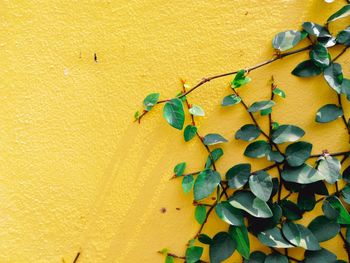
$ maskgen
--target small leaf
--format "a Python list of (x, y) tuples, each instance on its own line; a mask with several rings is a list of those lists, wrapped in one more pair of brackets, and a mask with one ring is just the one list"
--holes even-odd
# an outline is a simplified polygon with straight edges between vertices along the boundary
[(331, 156), (325, 155), (327, 156), (320, 156), (319, 161), (317, 169), (319, 172), (329, 184), (333, 184), (341, 178), (341, 176), (340, 172), (341, 166), (340, 161), (336, 158)]
[(346, 46), (350, 46), (350, 26), (348, 27), (344, 30), (340, 31), (337, 36), (337, 42), (341, 44), (344, 44)]
[(276, 88), (274, 88), (273, 91), (274, 94), (280, 96), (282, 98), (286, 98), (286, 94), (285, 93), (282, 89)]
[(329, 251), (323, 248), (320, 249), (322, 250), (314, 251), (308, 251), (310, 250), (305, 251), (304, 258), (305, 256), (305, 263), (317, 263), (327, 262), (341, 263), (335, 260), (337, 259), (336, 255), (335, 255)]
[(248, 108), (248, 112), (255, 112), (268, 109), (274, 106), (275, 104), (275, 102), (271, 100), (268, 100), (264, 101), (255, 102)]
[(194, 197), (196, 201), (203, 199), (209, 196), (215, 189), (219, 184), (221, 180), (220, 174), (217, 172), (210, 169), (206, 169), (200, 173), (195, 181), (194, 186)]
[(273, 185), (271, 177), (267, 172), (263, 171), (259, 171), (254, 174), (251, 175), (249, 179), (249, 186), (254, 195), (264, 201), (268, 201), (270, 198), (272, 191)]
[(318, 43), (319, 44), (316, 44), (310, 52), (310, 57), (311, 59), (314, 63), (316, 65), (319, 67), (324, 68), (329, 66), (330, 62), (330, 56), (329, 56), (327, 48), (322, 45)]
[(178, 98), (174, 98), (169, 101), (166, 102), (163, 109), (163, 116), (168, 123), (173, 127), (177, 129), (182, 130), (184, 124), (185, 118), (182, 101)]
[(239, 140), (238, 139), (250, 142), (251, 141), (255, 140), (260, 135), (261, 131), (259, 127), (255, 125), (251, 124), (247, 124), (243, 126), (236, 132), (235, 137), (235, 139)]
[(239, 70), (236, 75), (234, 79), (232, 80), (231, 84), (231, 88), (238, 88), (250, 82), (251, 80), (252, 79), (246, 76), (245, 75), (245, 70)]
[(270, 161), (274, 162), (281, 163), (284, 161), (284, 157), (280, 152), (276, 151), (270, 151), (267, 155), (267, 159)]
[(201, 247), (195, 246), (191, 246), (186, 249), (186, 262), (191, 263), (195, 263), (199, 261), (201, 257), (203, 252), (203, 248)]
[(316, 204), (316, 200), (315, 195), (312, 191), (310, 191), (305, 187), (306, 188), (302, 188), (298, 195), (298, 197), (297, 204), (300, 209), (304, 211), (312, 211), (314, 208)]
[(138, 111), (137, 110), (134, 114), (134, 119), (135, 121), (139, 120), (140, 116), (140, 112)]
[(209, 251), (210, 261), (212, 263), (219, 263), (230, 257), (232, 255), (236, 248), (236, 243), (228, 233), (224, 232), (219, 232), (213, 237), (212, 242), (209, 247)]
[(199, 206), (196, 206), (195, 211), (195, 217), (196, 221), (200, 224), (203, 224), (206, 218), (206, 210), (205, 206), (201, 205), (197, 205)]
[(199, 242), (203, 243), (204, 244), (210, 245), (212, 242), (212, 240), (208, 235), (204, 234), (200, 234), (198, 237)]
[(273, 47), (278, 50), (281, 51), (285, 51), (292, 48), (298, 44), (301, 40), (305, 38), (306, 35), (299, 31), (293, 30), (288, 30), (290, 31), (281, 32), (277, 34), (274, 38), (272, 42)]
[(258, 233), (276, 227), (280, 222), (282, 215), (282, 210), (280, 206), (276, 203), (272, 204), (269, 205), (269, 206), (273, 214), (273, 216), (269, 218), (257, 218), (252, 216), (248, 216), (248, 229), (249, 227), (251, 233), (256, 235)]
[(210, 167), (214, 164), (212, 163), (215, 162), (220, 159), (223, 155), (224, 153), (222, 149), (221, 148), (217, 148), (210, 152), (210, 153), (208, 157), (205, 165), (205, 169), (212, 168)]
[(325, 216), (318, 216), (312, 220), (308, 227), (312, 232), (319, 242), (323, 242), (331, 239), (336, 236), (339, 232), (340, 231), (340, 227), (338, 223), (334, 221), (329, 219)]
[(287, 142), (294, 142), (303, 137), (305, 133), (304, 130), (296, 126), (292, 125), (280, 125), (277, 129), (273, 131), (271, 138), (274, 143), (279, 144)]
[(195, 137), (197, 131), (197, 127), (192, 125), (187, 125), (185, 129), (184, 130), (184, 140), (187, 142), (191, 140), (191, 139)]
[(232, 188), (236, 189), (240, 188), (245, 185), (248, 181), (250, 175), (251, 169), (251, 165), (247, 163), (242, 163), (244, 164), (239, 164), (232, 167), (226, 172), (226, 178), (228, 182), (229, 187)]
[(297, 220), (302, 218), (302, 212), (296, 204), (289, 200), (282, 200), (280, 203), (281, 209), (282, 207), (282, 212), (285, 217), (290, 220)]
[(158, 93), (152, 93), (150, 94), (145, 98), (143, 102), (144, 110), (149, 111), (152, 109), (155, 104), (157, 104), (158, 100), (159, 100), (160, 94)]
[(308, 61), (304, 61), (297, 65), (297, 66), (292, 72), (293, 75), (300, 77), (312, 77), (321, 74), (322, 70), (314, 64), (312, 60), (306, 60)]
[(350, 15), (350, 4), (344, 6), (343, 7), (328, 18), (327, 21), (329, 23), (341, 18), (346, 17)]
[(264, 261), (266, 257), (266, 256), (263, 252), (259, 251), (255, 251), (251, 253), (249, 259), (244, 259), (243, 263), (264, 263)]
[(184, 172), (186, 167), (186, 163), (184, 162), (182, 162), (178, 164), (174, 167), (174, 172), (176, 176), (182, 176)]
[(271, 253), (273, 254), (268, 255), (265, 260), (264, 263), (289, 263), (288, 258), (285, 256), (281, 254), (275, 253)]
[(302, 165), (310, 156), (312, 148), (312, 144), (306, 142), (300, 141), (301, 142), (296, 142), (291, 144), (287, 147), (285, 152), (286, 158), (286, 160), (290, 166), (295, 167)]
[(278, 227), (274, 227), (274, 228), (264, 231), (263, 231), (258, 234), (258, 238), (260, 242), (269, 247), (282, 248), (288, 248), (293, 247), (282, 235), (282, 231)]
[(296, 224), (292, 222), (287, 222), (283, 224), (282, 231), (284, 235), (288, 240), (291, 243), (296, 246), (301, 247), (308, 250), (319, 250), (321, 249), (319, 245), (318, 241), (311, 231), (305, 227), (299, 224)]
[(339, 199), (335, 196), (330, 196), (325, 200), (323, 204), (322, 209), (325, 215), (326, 216), (330, 219), (332, 219), (336, 218), (338, 223), (341, 224), (350, 224), (350, 216), (349, 214)]
[(227, 141), (224, 137), (219, 134), (207, 134), (203, 139), (204, 144), (207, 145), (213, 145), (227, 142)]
[(342, 190), (341, 192), (344, 202), (347, 202), (345, 203), (350, 204), (350, 185), (346, 185)]
[(327, 29), (327, 28), (324, 27), (318, 24), (311, 22), (304, 22), (302, 25), (303, 29), (310, 35), (312, 35), (316, 37), (331, 37), (331, 35)]
[(165, 263), (174, 263), (174, 258), (171, 256), (167, 255), (165, 261)]
[(224, 98), (221, 105), (224, 106), (230, 106), (235, 105), (241, 102), (241, 98), (238, 96), (234, 94), (230, 94), (232, 95), (229, 95), (225, 97)]
[(192, 105), (192, 106), (189, 110), (190, 114), (191, 114), (195, 116), (205, 116), (205, 112), (204, 111), (200, 106), (196, 105)]
[(245, 150), (244, 155), (248, 157), (255, 158), (260, 158), (265, 156), (271, 151), (271, 147), (267, 142), (262, 140), (259, 140), (249, 144)]
[(250, 192), (240, 191), (236, 191), (233, 195), (229, 200), (230, 204), (235, 207), (239, 209), (241, 209), (245, 211), (253, 216), (260, 218), (268, 218), (273, 216), (273, 214), (271, 210), (267, 204), (262, 200), (256, 197)]
[(343, 78), (342, 68), (340, 64), (336, 63), (333, 63), (324, 69), (324, 77), (330, 87), (335, 90), (338, 94), (341, 92), (341, 89)]
[(191, 191), (194, 184), (194, 177), (191, 175), (186, 175), (188, 176), (184, 176), (182, 182), (182, 188), (185, 194), (186, 193), (187, 193)]
[(230, 226), (229, 231), (229, 233), (236, 242), (237, 244), (237, 250), (245, 259), (249, 259), (250, 253), (250, 244), (248, 235), (248, 231), (245, 225), (241, 225), (243, 226)]
[(260, 112), (261, 116), (265, 116), (271, 114), (272, 112), (272, 108), (268, 108), (268, 109), (261, 110)]
[(327, 123), (333, 121), (342, 116), (343, 116), (343, 112), (342, 108), (334, 104), (326, 104), (317, 111), (316, 118), (316, 122), (321, 123)]
[(228, 224), (237, 226), (241, 226), (244, 224), (243, 217), (243, 216), (240, 210), (234, 207), (227, 201), (222, 201), (224, 202), (219, 203), (215, 206), (215, 210), (218, 217)]
[(282, 172), (282, 175), (281, 173), (283, 179), (288, 182), (292, 182), (302, 184), (310, 184), (324, 179), (322, 175), (315, 169), (309, 165), (308, 164), (304, 164), (298, 167), (292, 167), (286, 166)]

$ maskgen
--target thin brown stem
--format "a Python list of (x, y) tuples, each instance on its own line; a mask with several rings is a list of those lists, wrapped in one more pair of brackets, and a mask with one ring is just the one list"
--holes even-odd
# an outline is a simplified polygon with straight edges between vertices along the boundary
[[(329, 153), (330, 156), (345, 156), (350, 154), (350, 151), (342, 151), (344, 152), (339, 152)], [(317, 158), (324, 155), (324, 153), (320, 154), (316, 154), (310, 155), (309, 159), (310, 158)]]
[[(184, 256), (179, 256), (173, 253), (166, 253), (167, 256), (170, 256), (177, 259), (181, 259), (185, 261), (186, 261), (186, 257)], [(208, 262), (203, 260), (199, 260), (198, 262), (203, 263), (210, 263)], [(161, 251), (158, 251), (159, 254), (165, 254)]]
[(346, 51), (350, 46), (346, 46), (332, 61), (334, 62), (335, 61), (345, 53)]
[(76, 263), (78, 260), (80, 256), (81, 252), (78, 252), (76, 256), (73, 261), (73, 263)]
[(339, 107), (342, 109), (343, 113), (342, 117), (341, 117), (344, 124), (347, 130), (349, 136), (350, 134), (350, 127), (348, 125), (345, 115), (344, 109), (342, 103), (341, 94), (337, 94), (338, 102)]

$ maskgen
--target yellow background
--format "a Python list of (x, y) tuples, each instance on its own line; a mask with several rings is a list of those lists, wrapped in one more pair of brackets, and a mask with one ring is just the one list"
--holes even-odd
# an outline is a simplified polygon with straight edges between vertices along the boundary
[[(188, 160), (188, 171), (194, 171), (202, 167), (206, 154), (197, 140), (184, 144), (181, 133), (172, 128), (162, 119), (160, 106), (145, 117), (141, 125), (133, 123), (133, 115), (147, 94), (158, 90), (164, 99), (175, 95), (181, 88), (179, 78), (185, 78), (192, 85), (205, 76), (240, 69), (268, 59), (273, 55), (271, 40), (276, 33), (288, 29), (298, 29), (302, 21), (312, 21), (322, 23), (346, 1), (337, 0), (334, 4), (326, 4), (321, 0), (245, 0), (171, 1), (161, 0), (133, 1), (129, 0), (61, 1), (1, 1), (0, 6), (0, 144), (0, 262), (72, 262), (77, 252), (82, 251), (78, 262), (163, 262), (164, 258), (155, 252), (165, 247), (180, 255), (184, 254), (185, 244), (200, 226), (194, 220), (191, 194), (183, 195), (179, 180), (168, 181), (175, 163)], [(304, 139), (315, 143), (313, 152), (318, 153), (323, 149), (334, 151), (347, 150), (347, 135), (341, 120), (320, 126), (314, 122), (315, 111), (325, 103), (336, 103), (336, 96), (320, 77), (305, 80), (294, 77), (289, 73), (298, 62), (308, 58), (306, 53), (289, 57), (250, 74), (253, 82), (240, 91), (246, 103), (269, 98), (268, 80), (274, 74), (277, 85), (287, 92), (287, 100), (279, 99), (272, 118), (281, 123), (294, 123), (308, 131)], [(256, 161), (241, 156), (246, 143), (233, 140), (233, 134), (241, 125), (250, 122), (240, 105), (226, 110), (219, 106), (222, 98), (229, 93), (229, 77), (208, 83), (189, 97), (190, 101), (203, 107), (208, 115), (199, 121), (200, 133), (218, 132), (231, 140), (223, 147), (226, 156), (217, 164), (223, 175), (227, 169), (238, 162), (252, 162), (255, 170), (267, 165), (262, 161)], [(214, 216), (204, 232), (211, 235), (225, 226)], [(323, 244), (345, 258), (340, 239)], [(349, 51), (339, 61), (344, 65), (349, 63)], [(345, 22), (330, 26), (332, 31), (344, 27)], [(230, 262), (241, 262), (237, 252)], [(253, 237), (253, 249), (261, 247)], [(267, 117), (259, 117), (265, 128)], [(314, 215), (307, 214), (306, 221), (310, 221)], [(164, 207), (168, 211), (164, 214), (159, 211)], [(349, 66), (344, 70), (349, 78)], [(93, 61), (96, 52), (98, 62)]]

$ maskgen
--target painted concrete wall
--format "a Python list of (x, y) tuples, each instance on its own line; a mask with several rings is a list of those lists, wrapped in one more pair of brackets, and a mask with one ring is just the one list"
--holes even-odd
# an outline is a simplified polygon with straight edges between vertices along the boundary
[[(173, 165), (189, 158), (189, 170), (195, 170), (202, 166), (205, 154), (198, 142), (183, 143), (181, 132), (175, 131), (161, 119), (160, 108), (149, 114), (140, 126), (132, 122), (133, 112), (140, 108), (143, 97), (150, 92), (160, 91), (164, 99), (173, 95), (180, 89), (179, 78), (186, 78), (192, 85), (204, 76), (242, 68), (270, 58), (272, 54), (271, 40), (275, 33), (288, 29), (298, 28), (302, 21), (310, 20), (321, 23), (342, 4), (341, 0), (329, 5), (320, 0), (230, 0), (190, 1), (140, 0), (22, 1), (1, 0), (0, 5), (0, 132), (0, 262), (72, 262), (77, 252), (81, 251), (80, 262), (163, 262), (163, 258), (155, 252), (165, 246), (179, 254), (184, 254), (185, 244), (198, 228), (193, 216), (192, 196), (182, 194), (180, 181), (169, 181)], [(299, 125), (307, 131), (305, 139), (315, 142), (314, 151), (328, 150), (344, 150), (346, 137), (340, 121), (325, 126), (313, 123), (315, 110), (326, 102), (335, 102), (336, 98), (321, 77), (302, 81), (288, 74), (298, 62), (306, 58), (308, 54), (299, 54), (252, 73), (253, 82), (241, 94), (249, 102), (269, 96), (268, 81), (272, 74), (281, 88), (287, 92), (287, 100), (277, 106), (276, 120)], [(224, 148), (227, 157), (218, 163), (219, 170), (224, 171), (237, 162), (251, 161), (241, 156), (245, 145), (232, 139), (235, 130), (248, 121), (240, 109), (222, 110), (219, 105), (221, 98), (228, 94), (229, 77), (209, 83), (191, 96), (192, 102), (202, 105), (208, 115), (198, 124), (203, 132), (220, 132), (231, 140)], [(211, 234), (224, 226), (214, 219), (204, 232)], [(336, 240), (324, 244), (339, 252), (340, 257), (345, 258), (341, 246)], [(343, 63), (349, 63), (350, 53), (339, 59)], [(253, 167), (258, 168), (264, 165), (263, 161), (254, 162)], [(253, 249), (261, 246), (253, 239)], [(237, 254), (230, 262), (240, 262)], [(159, 212), (162, 207), (166, 208), (166, 213)], [(307, 220), (311, 220), (314, 215), (308, 215)], [(93, 61), (96, 52), (98, 62)], [(350, 74), (348, 66), (345, 73)]]

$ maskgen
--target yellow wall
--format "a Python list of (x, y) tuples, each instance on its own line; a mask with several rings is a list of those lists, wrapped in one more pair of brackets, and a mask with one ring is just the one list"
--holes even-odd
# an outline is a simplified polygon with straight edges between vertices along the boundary
[[(185, 78), (192, 84), (209, 74), (225, 72), (251, 65), (272, 57), (271, 40), (275, 33), (288, 29), (298, 28), (302, 21), (322, 22), (344, 3), (340, 0), (328, 6), (321, 0), (235, 0), (179, 1), (151, 0), (143, 1), (129, 0), (61, 1), (57, 0), (15, 1), (1, 0), (0, 6), (0, 262), (67, 262), (72, 262), (77, 252), (82, 251), (78, 262), (163, 262), (163, 258), (155, 252), (165, 246), (178, 254), (184, 254), (184, 245), (199, 227), (193, 217), (192, 196), (182, 194), (180, 181), (169, 181), (173, 166), (180, 161), (189, 160), (189, 171), (201, 168), (206, 155), (197, 140), (186, 144), (182, 141), (182, 135), (162, 121), (160, 108), (146, 116), (141, 126), (131, 122), (134, 111), (140, 108), (143, 97), (151, 92), (160, 91), (164, 99), (177, 93), (180, 89), (179, 78)], [(315, 154), (325, 148), (332, 150), (346, 150), (346, 134), (340, 121), (324, 125), (314, 123), (315, 110), (327, 102), (336, 103), (336, 97), (321, 77), (305, 80), (298, 79), (288, 74), (296, 64), (307, 57), (306, 53), (285, 59), (251, 74), (253, 82), (240, 93), (249, 102), (269, 97), (268, 80), (273, 73), (278, 85), (286, 91), (288, 98), (277, 106), (278, 112), (273, 116), (277, 121), (298, 124), (308, 132), (304, 139), (313, 141)], [(228, 157), (219, 162), (218, 166), (222, 173), (236, 162), (250, 161), (241, 155), (246, 144), (232, 140), (234, 131), (249, 120), (241, 108), (223, 109), (219, 106), (221, 98), (228, 94), (228, 78), (214, 81), (204, 86), (190, 97), (192, 102), (202, 105), (208, 115), (199, 122), (201, 133), (220, 132), (231, 141), (223, 147)], [(213, 216), (212, 223), (204, 232), (211, 234), (224, 226)], [(336, 240), (326, 243), (327, 247), (337, 247), (340, 257), (344, 258), (341, 245)], [(338, 61), (349, 64), (349, 52)], [(260, 161), (252, 163), (257, 169), (265, 164)], [(232, 262), (240, 262), (237, 252)], [(168, 210), (163, 214), (159, 211), (163, 206)], [(93, 60), (97, 53), (98, 63)], [(348, 66), (345, 73), (350, 76)], [(254, 242), (254, 249), (260, 245)]]

